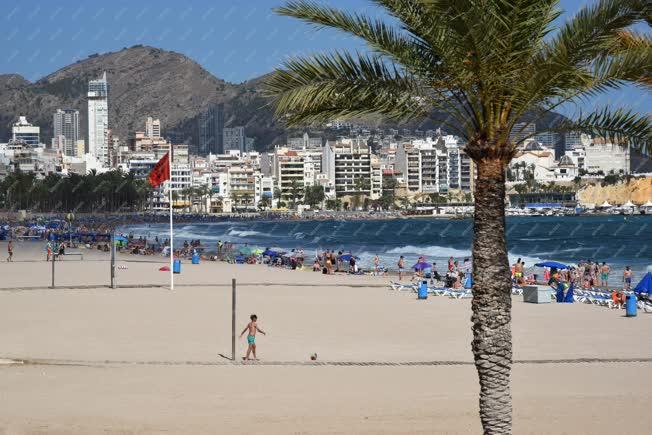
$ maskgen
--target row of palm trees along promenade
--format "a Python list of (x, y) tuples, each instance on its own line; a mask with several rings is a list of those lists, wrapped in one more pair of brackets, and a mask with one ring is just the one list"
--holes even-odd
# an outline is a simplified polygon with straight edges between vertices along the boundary
[[(577, 14), (562, 22), (558, 0), (375, 0), (391, 18), (385, 19), (351, 13), (313, 2), (296, 0), (276, 9), (277, 13), (302, 20), (318, 28), (333, 28), (362, 39), (369, 49), (365, 53), (340, 51), (290, 59), (268, 79), (266, 88), (279, 119), (296, 126), (377, 113), (398, 120), (421, 118), (434, 112), (446, 114), (442, 126), (467, 141), (466, 152), (477, 166), (473, 252), (472, 349), (480, 384), (479, 413), (485, 434), (511, 434), (512, 412), (510, 377), (512, 362), (511, 307), (511, 284), (505, 237), (505, 171), (518, 146), (508, 139), (518, 121), (527, 115), (537, 120), (553, 111), (573, 104), (581, 105), (594, 96), (633, 84), (646, 94), (652, 85), (652, 40), (649, 35), (652, 7), (647, 0), (600, 0), (588, 2)], [(586, 131), (652, 152), (652, 131), (649, 113), (633, 113), (627, 107), (604, 107), (584, 110), (555, 129)]]

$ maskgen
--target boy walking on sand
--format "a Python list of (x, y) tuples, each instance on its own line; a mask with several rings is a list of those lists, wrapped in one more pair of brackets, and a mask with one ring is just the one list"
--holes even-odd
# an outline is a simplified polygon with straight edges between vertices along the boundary
[(13, 242), (11, 241), (9, 241), (7, 247), (8, 254), (7, 261), (8, 262), (12, 262), (13, 260)]
[(254, 313), (250, 317), (251, 321), (247, 325), (241, 333), (240, 338), (248, 331), (247, 339), (248, 347), (245, 358), (244, 356), (242, 360), (249, 360), (250, 353), (253, 353), (253, 360), (257, 360), (256, 353), (256, 347), (255, 340), (256, 332), (259, 332), (266, 336), (266, 333), (260, 329), (257, 325), (257, 317)]

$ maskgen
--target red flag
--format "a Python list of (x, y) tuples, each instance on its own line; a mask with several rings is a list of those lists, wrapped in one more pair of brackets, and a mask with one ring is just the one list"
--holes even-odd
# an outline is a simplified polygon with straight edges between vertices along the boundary
[(166, 153), (157, 163), (152, 170), (149, 175), (148, 180), (150, 184), (154, 187), (158, 187), (163, 182), (170, 179), (169, 153)]

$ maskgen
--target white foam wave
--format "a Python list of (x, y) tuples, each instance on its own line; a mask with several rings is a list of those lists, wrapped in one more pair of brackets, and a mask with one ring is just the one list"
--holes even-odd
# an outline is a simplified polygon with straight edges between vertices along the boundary
[(450, 247), (436, 246), (429, 246), (421, 247), (410, 245), (394, 248), (387, 251), (387, 254), (395, 254), (402, 255), (409, 254), (418, 256), (422, 255), (426, 257), (446, 258), (451, 257), (457, 258), (464, 257), (470, 257), (472, 251), (468, 250), (462, 250)]
[(227, 235), (235, 237), (241, 237), (241, 238), (254, 236), (271, 237), (271, 235), (269, 234), (256, 231), (252, 230), (243, 230), (231, 229), (225, 234)]

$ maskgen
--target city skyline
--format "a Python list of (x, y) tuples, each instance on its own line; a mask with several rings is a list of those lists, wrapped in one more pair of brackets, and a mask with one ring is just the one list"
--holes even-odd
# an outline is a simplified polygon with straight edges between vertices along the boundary
[[(12, 45), (0, 60), (0, 74), (16, 73), (33, 82), (92, 54), (118, 51), (125, 47), (141, 44), (178, 52), (188, 56), (217, 77), (233, 83), (239, 83), (268, 73), (290, 56), (336, 49), (364, 50), (364, 46), (356, 39), (331, 30), (316, 30), (312, 27), (295, 20), (273, 14), (272, 7), (283, 5), (284, 1), (252, 0), (245, 5), (222, 1), (213, 2), (201, 1), (186, 6), (169, 0), (140, 2), (137, 6), (125, 1), (116, 1), (108, 5), (97, 2), (81, 5), (74, 2), (47, 4), (28, 0), (7, 9), (3, 19), (7, 22), (6, 40)], [(567, 115), (593, 106), (596, 102), (623, 105), (642, 112), (652, 112), (652, 102), (641, 89), (629, 87), (623, 91), (607, 93), (596, 99), (589, 99), (580, 106), (564, 106), (558, 111)], [(319, 2), (350, 11), (382, 16), (373, 3), (367, 0), (324, 0)], [(576, 13), (587, 1), (561, 0), (560, 7), (565, 11), (560, 20)], [(26, 36), (20, 32), (21, 27), (32, 29)]]

